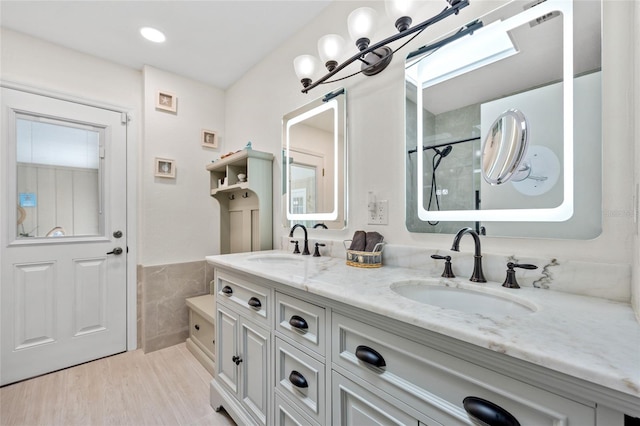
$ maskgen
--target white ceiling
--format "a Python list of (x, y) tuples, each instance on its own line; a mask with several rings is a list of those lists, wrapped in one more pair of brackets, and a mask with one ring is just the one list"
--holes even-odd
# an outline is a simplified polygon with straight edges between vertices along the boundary
[[(94, 1), (90, 0), (60, 1), (0, 0), (0, 26), (137, 69), (146, 64), (213, 85), (222, 89), (226, 89), (269, 53), (311, 21), (329, 4), (332, 0), (234, 0), (211, 0), (191, 1), (181, 0), (159, 1), (127, 0)], [(139, 35), (139, 28), (144, 26), (156, 27), (165, 33), (167, 41), (161, 45), (148, 42)]]

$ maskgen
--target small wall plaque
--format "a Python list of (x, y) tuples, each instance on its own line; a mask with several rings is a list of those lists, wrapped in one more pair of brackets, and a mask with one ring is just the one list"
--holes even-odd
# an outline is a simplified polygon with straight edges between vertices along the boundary
[(171, 178), (175, 178), (176, 174), (176, 169), (174, 160), (159, 158), (155, 158), (155, 177)]

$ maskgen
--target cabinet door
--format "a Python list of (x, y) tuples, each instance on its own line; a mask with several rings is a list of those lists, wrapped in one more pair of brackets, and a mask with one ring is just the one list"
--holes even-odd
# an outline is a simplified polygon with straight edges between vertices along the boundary
[[(404, 412), (394, 405), (388, 402), (334, 371), (332, 375), (333, 387), (332, 391), (333, 405), (332, 409), (333, 415), (333, 425), (348, 426), (377, 425), (405, 425), (418, 426), (418, 420)], [(440, 425), (434, 421), (433, 425)]]
[(261, 327), (241, 317), (240, 322), (240, 355), (242, 359), (240, 366), (242, 384), (240, 388), (240, 397), (246, 407), (261, 424), (266, 424), (270, 397), (269, 385), (270, 359), (270, 333)]
[(237, 314), (218, 305), (216, 313), (216, 321), (218, 334), (218, 338), (216, 344), (216, 375), (218, 380), (226, 385), (233, 394), (238, 394), (238, 365), (236, 365), (235, 357), (239, 356), (238, 349), (239, 318)]

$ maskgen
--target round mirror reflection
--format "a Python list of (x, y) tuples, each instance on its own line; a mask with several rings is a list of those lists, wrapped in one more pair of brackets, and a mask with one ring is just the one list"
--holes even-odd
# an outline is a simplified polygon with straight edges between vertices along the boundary
[(526, 119), (523, 113), (516, 109), (510, 109), (501, 114), (492, 124), (485, 138), (481, 152), (481, 165), (482, 175), (485, 181), (492, 185), (499, 185), (508, 181), (517, 171), (526, 153), (528, 141), (528, 127)]

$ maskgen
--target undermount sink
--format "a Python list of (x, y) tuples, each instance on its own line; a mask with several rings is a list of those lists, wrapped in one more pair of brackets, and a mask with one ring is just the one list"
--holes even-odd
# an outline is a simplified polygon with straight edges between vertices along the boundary
[(300, 255), (284, 254), (277, 254), (264, 254), (254, 255), (247, 258), (247, 260), (254, 262), (261, 263), (269, 264), (280, 263), (295, 263), (302, 262), (305, 260)]
[(462, 312), (492, 316), (501, 315), (499, 316), (530, 314), (537, 310), (533, 304), (515, 296), (507, 295), (500, 295), (484, 291), (475, 290), (460, 286), (450, 286), (444, 285), (438, 280), (408, 280), (393, 283), (390, 288), (396, 293), (402, 296), (421, 303)]

